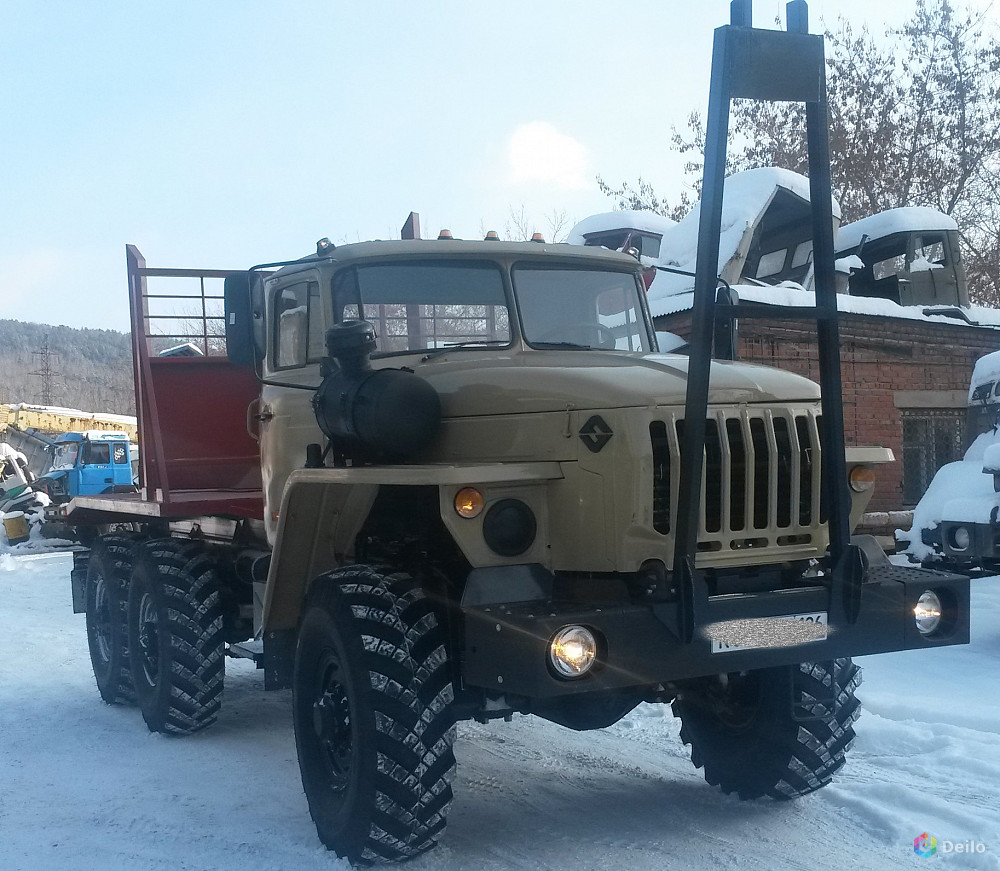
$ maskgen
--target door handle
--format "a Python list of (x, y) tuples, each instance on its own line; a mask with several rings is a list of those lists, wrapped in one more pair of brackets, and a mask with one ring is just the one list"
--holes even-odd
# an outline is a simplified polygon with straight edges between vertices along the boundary
[(252, 401), (247, 408), (247, 431), (250, 437), (256, 441), (260, 441), (259, 423), (265, 423), (272, 419), (274, 415), (270, 408), (265, 406), (262, 409), (260, 400), (259, 398)]

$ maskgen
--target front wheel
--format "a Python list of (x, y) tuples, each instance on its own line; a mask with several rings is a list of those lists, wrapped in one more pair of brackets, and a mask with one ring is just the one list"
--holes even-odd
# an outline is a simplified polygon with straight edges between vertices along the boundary
[(444, 633), (421, 589), (408, 579), (385, 576), (372, 569), (356, 566), (328, 573), (313, 582), (299, 634), (293, 682), (294, 731), (303, 786), (321, 842), (352, 862), (392, 861), (415, 856), (433, 847), (445, 826), (451, 795), (455, 731), (452, 703), (454, 696)]
[[(693, 683), (680, 693), (673, 704), (673, 712), (682, 719), (681, 740), (691, 746), (691, 760), (696, 767), (703, 768), (706, 781), (744, 800), (767, 796), (783, 800), (807, 794), (827, 785), (842, 766), (855, 737), (853, 726), (861, 711), (855, 692), (861, 681), (861, 670), (848, 657), (829, 663), (811, 663), (725, 675)], [(797, 719), (793, 710), (801, 712)]]

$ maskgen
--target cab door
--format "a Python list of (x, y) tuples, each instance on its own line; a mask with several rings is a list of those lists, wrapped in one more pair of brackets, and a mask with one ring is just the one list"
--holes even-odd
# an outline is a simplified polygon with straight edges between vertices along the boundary
[(128, 443), (123, 440), (110, 442), (112, 467), (112, 487), (131, 487), (133, 480), (130, 454)]
[(71, 495), (91, 495), (103, 493), (112, 489), (114, 480), (113, 476), (111, 454), (111, 444), (106, 441), (92, 441), (88, 440), (83, 443), (78, 468), (79, 475), (76, 492), (71, 488)]
[(323, 440), (311, 404), (312, 394), (320, 384), (319, 363), (325, 352), (326, 307), (321, 299), (321, 283), (317, 273), (307, 270), (267, 282), (266, 295), (268, 335), (266, 358), (264, 362), (265, 382), (262, 388), (258, 415), (266, 531), (272, 545), (276, 535), (283, 490), (291, 472), (305, 465), (307, 444)]

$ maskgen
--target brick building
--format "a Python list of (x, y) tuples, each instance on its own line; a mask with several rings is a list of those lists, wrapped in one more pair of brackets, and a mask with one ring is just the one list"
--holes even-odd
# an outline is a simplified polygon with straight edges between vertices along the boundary
[[(878, 466), (875, 493), (868, 512), (888, 512), (913, 508), (936, 471), (943, 464), (960, 458), (966, 442), (966, 410), (970, 378), (976, 358), (1000, 348), (1000, 329), (993, 326), (972, 326), (959, 322), (946, 323), (939, 317), (923, 319), (843, 312), (840, 321), (842, 374), (847, 445), (877, 445), (892, 448), (897, 462)], [(819, 381), (819, 369), (814, 322), (756, 319), (740, 322), (739, 357), (743, 361), (775, 366)], [(690, 310), (656, 317), (657, 328), (686, 337), (690, 331)]]

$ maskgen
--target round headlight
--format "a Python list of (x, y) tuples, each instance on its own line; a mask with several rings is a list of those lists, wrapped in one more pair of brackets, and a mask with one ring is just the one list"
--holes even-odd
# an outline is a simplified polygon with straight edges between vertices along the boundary
[(583, 676), (593, 667), (597, 657), (597, 642), (593, 632), (584, 626), (572, 625), (561, 628), (553, 637), (550, 643), (549, 654), (550, 662), (558, 676), (565, 678), (575, 678)]
[(967, 549), (971, 542), (970, 530), (964, 526), (957, 526), (951, 532), (951, 542), (953, 549), (963, 551)]
[(527, 551), (534, 544), (537, 528), (536, 520), (533, 513), (528, 505), (518, 499), (505, 499), (496, 503), (487, 511), (483, 521), (483, 536), (488, 546), (497, 554), (510, 557), (517, 556)]
[(916, 626), (922, 635), (929, 635), (935, 632), (941, 623), (942, 613), (942, 606), (939, 597), (933, 592), (928, 590), (923, 592), (918, 599), (914, 612)]

